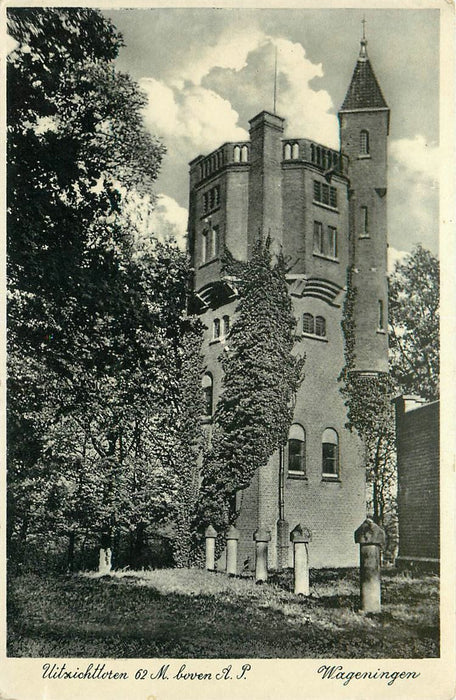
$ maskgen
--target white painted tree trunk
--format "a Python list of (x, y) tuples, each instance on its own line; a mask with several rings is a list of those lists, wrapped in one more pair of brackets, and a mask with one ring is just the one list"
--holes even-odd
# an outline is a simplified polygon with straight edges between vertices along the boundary
[(99, 554), (99, 568), (98, 570), (100, 574), (108, 574), (111, 570), (111, 562), (112, 552), (110, 548), (104, 549), (100, 547)]

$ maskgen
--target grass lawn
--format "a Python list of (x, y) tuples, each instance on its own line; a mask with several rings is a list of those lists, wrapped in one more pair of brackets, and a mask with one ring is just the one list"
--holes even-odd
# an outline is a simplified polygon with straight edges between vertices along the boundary
[(291, 571), (273, 575), (267, 585), (258, 586), (250, 579), (228, 579), (225, 575), (194, 569), (121, 572), (102, 577), (90, 574), (44, 578), (29, 574), (10, 579), (8, 597), (8, 655), (32, 657), (197, 658), (412, 658), (435, 657), (439, 655), (439, 579), (434, 576), (411, 578), (392, 570), (385, 570), (382, 581), (382, 613), (365, 615), (358, 612), (358, 572), (329, 570), (311, 571), (311, 595), (305, 598), (292, 594)]

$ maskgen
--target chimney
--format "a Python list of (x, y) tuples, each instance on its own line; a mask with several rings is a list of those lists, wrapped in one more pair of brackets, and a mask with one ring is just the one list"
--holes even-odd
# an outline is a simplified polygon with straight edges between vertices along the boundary
[(250, 143), (249, 198), (248, 221), (248, 256), (250, 257), (254, 244), (260, 235), (264, 239), (269, 234), (273, 241), (272, 248), (273, 252), (282, 245), (282, 194), (281, 190), (282, 176), (281, 166), (282, 158), (282, 137), (284, 129), (284, 119), (264, 110), (250, 121)]

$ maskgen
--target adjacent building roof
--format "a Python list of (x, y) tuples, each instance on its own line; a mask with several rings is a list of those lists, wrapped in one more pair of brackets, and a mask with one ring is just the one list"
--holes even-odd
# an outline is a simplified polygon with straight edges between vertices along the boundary
[(341, 112), (345, 111), (375, 109), (388, 109), (388, 107), (382, 93), (367, 55), (367, 41), (362, 38), (360, 54), (344, 101), (340, 110)]

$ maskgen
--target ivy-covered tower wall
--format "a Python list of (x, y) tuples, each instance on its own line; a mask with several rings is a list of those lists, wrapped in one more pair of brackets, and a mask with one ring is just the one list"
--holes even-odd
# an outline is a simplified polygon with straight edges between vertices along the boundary
[[(287, 445), (256, 473), (249, 487), (237, 495), (239, 540), (238, 569), (255, 566), (254, 532), (259, 528), (270, 529), (269, 566), (293, 564), (288, 533), (299, 523), (313, 531), (308, 553), (311, 567), (357, 566), (359, 556), (352, 534), (366, 516), (364, 451), (357, 435), (346, 428), (347, 415), (338, 379), (345, 362), (342, 325), (347, 275), (350, 266), (366, 272), (356, 311), (358, 357), (370, 370), (386, 368), (386, 334), (377, 333), (378, 300), (383, 299), (386, 320), (386, 196), (376, 191), (386, 188), (386, 147), (387, 111), (340, 114), (342, 147), (340, 152), (305, 138), (283, 138), (284, 119), (264, 111), (250, 121), (250, 141), (226, 143), (207, 156), (200, 156), (190, 163), (189, 251), (194, 269), (193, 284), (195, 310), (199, 313), (206, 328), (203, 348), (207, 366), (202, 386), (209, 400), (203, 421), (210, 441), (213, 410), (222, 390), (222, 373), (219, 357), (230, 344), (229, 328), (236, 318), (236, 283), (222, 272), (220, 259), (225, 247), (237, 258), (247, 260), (251, 243), (259, 233), (270, 234), (289, 262), (288, 286), (297, 323), (295, 352), (306, 356), (304, 380), (295, 399), (294, 416)], [(376, 234), (354, 246), (353, 202), (370, 208)], [(369, 129), (371, 158), (358, 159), (359, 129)]]

